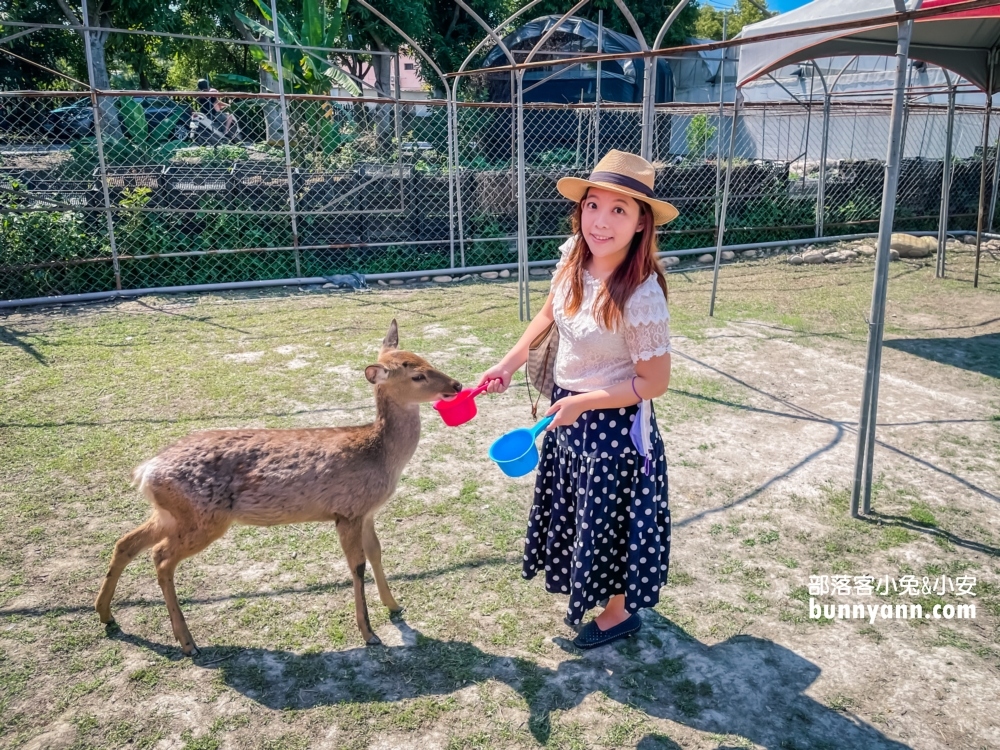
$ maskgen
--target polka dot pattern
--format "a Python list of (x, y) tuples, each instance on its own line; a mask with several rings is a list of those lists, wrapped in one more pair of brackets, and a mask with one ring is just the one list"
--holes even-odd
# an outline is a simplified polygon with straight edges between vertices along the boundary
[[(622, 409), (596, 410), (582, 414), (575, 424), (545, 433), (526, 538), (522, 574), (527, 580), (544, 571), (546, 591), (570, 596), (566, 621), (579, 626), (585, 613), (610, 596), (625, 593), (628, 611), (655, 606), (667, 577), (670, 540), (667, 470), (663, 442), (653, 419), (653, 469), (650, 475), (642, 474), (642, 460), (627, 436), (639, 406)], [(553, 401), (573, 393), (555, 386)]]

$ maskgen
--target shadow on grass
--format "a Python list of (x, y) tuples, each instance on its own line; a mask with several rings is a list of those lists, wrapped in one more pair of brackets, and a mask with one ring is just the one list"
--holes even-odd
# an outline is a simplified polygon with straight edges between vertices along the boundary
[(24, 340), (28, 335), (9, 327), (0, 325), (0, 344), (17, 347), (33, 358), (40, 364), (44, 366), (48, 366), (48, 363), (43, 355), (33, 346)]
[[(211, 597), (183, 597), (179, 600), (182, 607), (192, 604), (210, 604), (241, 599), (277, 598), (289, 595), (320, 594), (352, 589), (351, 579), (344, 579), (298, 587), (290, 587), (260, 591), (240, 591), (227, 595)], [(448, 566), (431, 569), (416, 573), (390, 574), (386, 575), (388, 582), (415, 581), (434, 578), (458, 570), (467, 570), (513, 564), (520, 559), (519, 551), (514, 557), (496, 556), (479, 558)], [(21, 616), (32, 617), (53, 615), (58, 616), (81, 613), (94, 613), (93, 603), (75, 606), (46, 606), (15, 608), (0, 608), (0, 616)], [(115, 600), (114, 610), (125, 607), (160, 608), (164, 606), (163, 597)]]
[(982, 374), (994, 378), (1000, 379), (1000, 332), (969, 337), (911, 338), (886, 340), (884, 346), (933, 361)]
[[(768, 749), (800, 747), (905, 750), (906, 746), (890, 739), (855, 716), (828, 708), (804, 693), (820, 675), (820, 668), (789, 649), (768, 640), (749, 636), (737, 636), (712, 646), (701, 643), (653, 610), (642, 611), (644, 626), (638, 637), (584, 653), (562, 638), (552, 640), (571, 656), (552, 669), (525, 658), (492, 654), (471, 643), (443, 641), (426, 637), (401, 620), (382, 629), (396, 628), (403, 644), (304, 654), (287, 651), (227, 646), (204, 647), (194, 664), (218, 672), (224, 685), (273, 710), (302, 710), (329, 705), (346, 709), (351, 721), (371, 731), (379, 731), (379, 722), (392, 722), (393, 715), (419, 709), (413, 704), (391, 705), (426, 697), (450, 695), (471, 686), (493, 682), (505, 685), (520, 696), (529, 714), (528, 729), (539, 744), (546, 744), (553, 733), (553, 712), (573, 709), (595, 692), (651, 717), (670, 720), (704, 732), (738, 735)], [(179, 650), (116, 631), (112, 637), (171, 659), (180, 659)], [(637, 746), (645, 749), (681, 747), (662, 734), (646, 734)]]
[(1000, 558), (1000, 548), (971, 540), (965, 539), (937, 526), (919, 522), (909, 517), (873, 512), (866, 516), (861, 516), (858, 520), (872, 524), (899, 527), (937, 539), (948, 542), (956, 546)]

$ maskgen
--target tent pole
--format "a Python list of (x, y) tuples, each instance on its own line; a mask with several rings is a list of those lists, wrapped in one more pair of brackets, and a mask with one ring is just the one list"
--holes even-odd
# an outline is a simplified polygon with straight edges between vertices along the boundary
[(989, 60), (988, 90), (986, 94), (986, 105), (984, 117), (981, 176), (976, 239), (976, 255), (973, 287), (978, 288), (982, 238), (984, 226), (986, 191), (986, 167), (988, 159), (989, 130), (992, 105), (992, 94), (994, 79), (995, 50), (991, 50)]
[(994, 161), (994, 167), (992, 183), (991, 199), (988, 211), (988, 216), (986, 224), (986, 229), (987, 233), (993, 233), (994, 220), (995, 216), (996, 200), (998, 185), (998, 180), (1000, 180), (1000, 169), (998, 169), (997, 155), (1000, 154), (1000, 131), (995, 142)]
[(521, 321), (530, 320), (530, 311), (528, 295), (528, 266), (526, 176), (523, 105), (523, 68), (516, 71), (517, 93), (517, 184), (518, 206), (518, 262), (519, 316)]
[(727, 212), (731, 186), (731, 180), (735, 146), (738, 113), (740, 104), (740, 92), (738, 87), (735, 91), (733, 113), (731, 125), (729, 152), (722, 201), (719, 213), (719, 219), (717, 229), (717, 239), (714, 265), (712, 289), (710, 303), (709, 316), (714, 316), (714, 311), (724, 236)]
[[(858, 517), (863, 499), (863, 513), (870, 513), (871, 476), (877, 409), (879, 375), (889, 263), (889, 248), (894, 218), (902, 145), (902, 121), (908, 54), (912, 32), (912, 21), (897, 23), (897, 63), (886, 164), (872, 300), (870, 316), (865, 379), (859, 421), (854, 477), (850, 510), (852, 517)], [(898, 11), (905, 12), (906, 8), (901, 0), (894, 0)]]
[[(716, 198), (715, 219), (718, 226), (721, 208), (720, 196), (722, 153), (722, 140), (724, 132), (724, 65), (727, 50), (723, 49), (719, 72), (719, 79), (720, 91), (718, 121), (716, 152), (716, 177), (715, 192)], [(727, 13), (723, 11), (723, 22), (722, 41), (726, 41), (727, 35)]]
[(952, 155), (956, 97), (956, 86), (952, 85), (949, 89), (946, 140), (942, 174), (942, 182), (941, 205), (939, 223), (938, 250), (936, 274), (936, 278), (944, 278), (945, 272), (947, 234), (950, 215), (950, 193), (952, 181)]
[[(599, 59), (596, 64), (595, 99), (594, 117), (595, 125), (594, 154), (594, 159), (595, 165), (600, 159), (599, 145), (600, 113), (601, 88), (602, 76), (602, 63)], [(603, 10), (598, 10), (598, 27), (597, 54), (600, 55), (603, 51)]]
[(824, 237), (825, 227), (825, 193), (828, 147), (830, 131), (831, 101), (831, 94), (827, 91), (824, 99), (822, 139), (817, 192), (816, 219), (816, 237)]

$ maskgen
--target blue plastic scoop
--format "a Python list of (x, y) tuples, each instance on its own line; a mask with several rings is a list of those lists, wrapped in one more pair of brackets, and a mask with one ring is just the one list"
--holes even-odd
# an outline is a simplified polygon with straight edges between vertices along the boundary
[(538, 435), (553, 421), (555, 414), (542, 418), (531, 428), (520, 428), (507, 433), (496, 440), (490, 447), (489, 456), (505, 474), (511, 477), (518, 477), (523, 476), (534, 470), (538, 463), (539, 456), (535, 441)]

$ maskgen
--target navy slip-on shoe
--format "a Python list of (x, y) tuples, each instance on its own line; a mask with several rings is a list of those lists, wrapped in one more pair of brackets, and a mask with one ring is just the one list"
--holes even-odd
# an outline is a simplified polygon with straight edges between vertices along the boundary
[(638, 614), (632, 614), (629, 618), (617, 625), (605, 631), (600, 630), (595, 619), (583, 627), (572, 643), (577, 647), (583, 649), (590, 649), (607, 644), (619, 639), (631, 636), (641, 629), (642, 621)]

